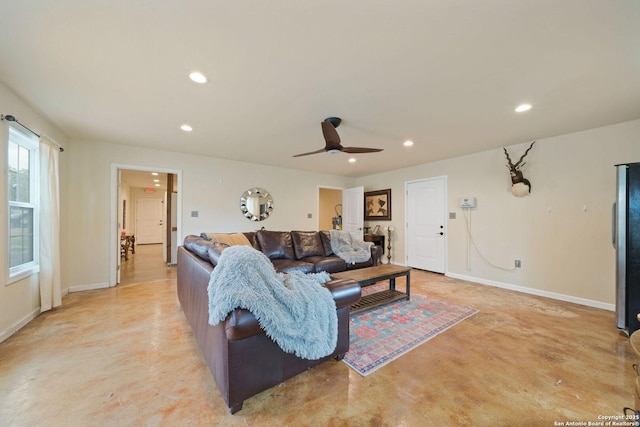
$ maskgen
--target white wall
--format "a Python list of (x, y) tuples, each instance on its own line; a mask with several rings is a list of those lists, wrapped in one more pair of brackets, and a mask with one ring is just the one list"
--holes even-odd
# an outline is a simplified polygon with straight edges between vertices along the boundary
[[(0, 342), (5, 339), (38, 314), (40, 309), (40, 300), (37, 274), (11, 284), (7, 285), (8, 269), (8, 258), (6, 244), (8, 240), (6, 225), (1, 225), (0, 230), (0, 278)], [(40, 134), (46, 134), (60, 144), (66, 147), (66, 138), (61, 131), (22, 100), (6, 86), (0, 82), (0, 114), (5, 115), (12, 115), (31, 129)], [(3, 202), (4, 209), (0, 209), (0, 224), (7, 224), (7, 194), (6, 149), (7, 121), (0, 121), (0, 139), (3, 149), (0, 150), (0, 162), (3, 171), (0, 177), (0, 198)], [(60, 161), (61, 187), (66, 180), (65, 169), (65, 153), (61, 153)], [(66, 214), (66, 192), (61, 188), (61, 216)], [(61, 233), (66, 232), (62, 228)]]
[[(516, 198), (510, 192), (510, 180), (503, 150), (498, 149), (357, 179), (357, 185), (365, 185), (365, 192), (392, 187), (393, 223), (398, 230), (394, 243), (394, 263), (405, 264), (404, 232), (405, 210), (404, 186), (407, 181), (446, 175), (448, 179), (448, 212), (457, 212), (457, 219), (448, 220), (448, 275), (500, 286), (513, 287), (544, 295), (549, 293), (556, 297), (570, 296), (569, 300), (610, 308), (615, 302), (614, 279), (615, 275), (614, 252), (611, 242), (611, 211), (615, 196), (615, 164), (640, 161), (640, 120), (539, 140), (527, 157), (528, 164), (524, 168), (524, 175), (532, 182), (532, 194), (523, 198)], [(472, 250), (471, 269), (467, 270), (466, 228), (462, 211), (458, 206), (458, 199), (464, 196), (476, 196), (479, 204), (472, 212), (472, 233), (478, 247), (492, 263), (509, 268), (513, 267), (515, 258), (522, 260), (522, 268), (509, 273), (489, 266)], [(512, 158), (517, 160), (528, 146), (529, 142), (508, 148)]]
[[(317, 226), (318, 186), (343, 187), (353, 186), (355, 179), (252, 164), (178, 153), (153, 150), (109, 143), (103, 143), (71, 141), (68, 152), (69, 168), (68, 188), (70, 209), (65, 221), (73, 232), (66, 241), (63, 260), (66, 273), (63, 287), (81, 288), (107, 286), (110, 280), (109, 262), (110, 252), (111, 202), (110, 198), (112, 165), (130, 165), (168, 169), (181, 170), (182, 220), (180, 242), (187, 234), (199, 234), (203, 232), (227, 232), (256, 230), (263, 226), (271, 230), (314, 230)], [(274, 209), (271, 217), (261, 222), (252, 222), (242, 216), (240, 209), (240, 197), (245, 190), (254, 186), (263, 187), (273, 195)], [(191, 217), (191, 211), (198, 211), (198, 217)], [(308, 212), (312, 214), (312, 218), (307, 217)]]

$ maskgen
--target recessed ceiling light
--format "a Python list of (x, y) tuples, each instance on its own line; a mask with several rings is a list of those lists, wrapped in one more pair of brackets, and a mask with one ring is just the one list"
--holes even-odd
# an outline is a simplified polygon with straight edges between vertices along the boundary
[(409, 147), (413, 145), (414, 145), (413, 141), (407, 140), (403, 143), (404, 146)]
[(154, 179), (153, 182), (159, 183), (160, 182), (159, 179)]
[(160, 187), (160, 184), (155, 184), (156, 187)]
[(190, 72), (189, 76), (192, 81), (202, 84), (207, 82), (207, 78), (202, 73), (195, 71), (191, 73)]
[(356, 161), (356, 159), (354, 158), (349, 158), (348, 162), (349, 161), (351, 163), (355, 163)]
[(156, 176), (160, 175), (158, 174), (160, 173), (152, 172), (151, 175)]
[(531, 109), (533, 107), (529, 104), (522, 104), (518, 106), (515, 109), (516, 112), (525, 112)]
[(186, 132), (191, 132), (193, 130), (191, 126), (187, 124), (182, 124), (184, 125), (181, 125), (180, 129)]

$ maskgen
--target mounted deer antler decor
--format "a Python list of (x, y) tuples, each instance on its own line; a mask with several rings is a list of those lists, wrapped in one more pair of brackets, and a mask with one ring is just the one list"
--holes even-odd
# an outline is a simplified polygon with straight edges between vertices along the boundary
[(532, 148), (536, 141), (533, 141), (529, 147), (516, 163), (513, 165), (506, 147), (504, 150), (508, 163), (507, 167), (509, 169), (512, 182), (512, 194), (517, 197), (523, 197), (529, 194), (531, 190), (531, 184), (523, 175), (521, 168), (527, 163), (522, 161)]

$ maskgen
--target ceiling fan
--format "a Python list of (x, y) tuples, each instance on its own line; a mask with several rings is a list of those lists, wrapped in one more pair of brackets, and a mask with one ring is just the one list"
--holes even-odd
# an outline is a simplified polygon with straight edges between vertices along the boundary
[(341, 119), (337, 117), (328, 117), (321, 124), (326, 145), (323, 149), (295, 155), (292, 157), (299, 157), (326, 152), (333, 154), (340, 152), (351, 153), (357, 154), (358, 153), (370, 153), (383, 151), (383, 149), (354, 147), (343, 147), (340, 143), (340, 138), (336, 130), (336, 128), (341, 124)]

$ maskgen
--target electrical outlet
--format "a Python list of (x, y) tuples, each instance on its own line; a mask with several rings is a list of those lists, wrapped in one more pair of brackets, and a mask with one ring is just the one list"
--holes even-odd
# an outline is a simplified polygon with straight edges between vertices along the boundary
[(515, 268), (521, 268), (521, 260), (515, 260)]

